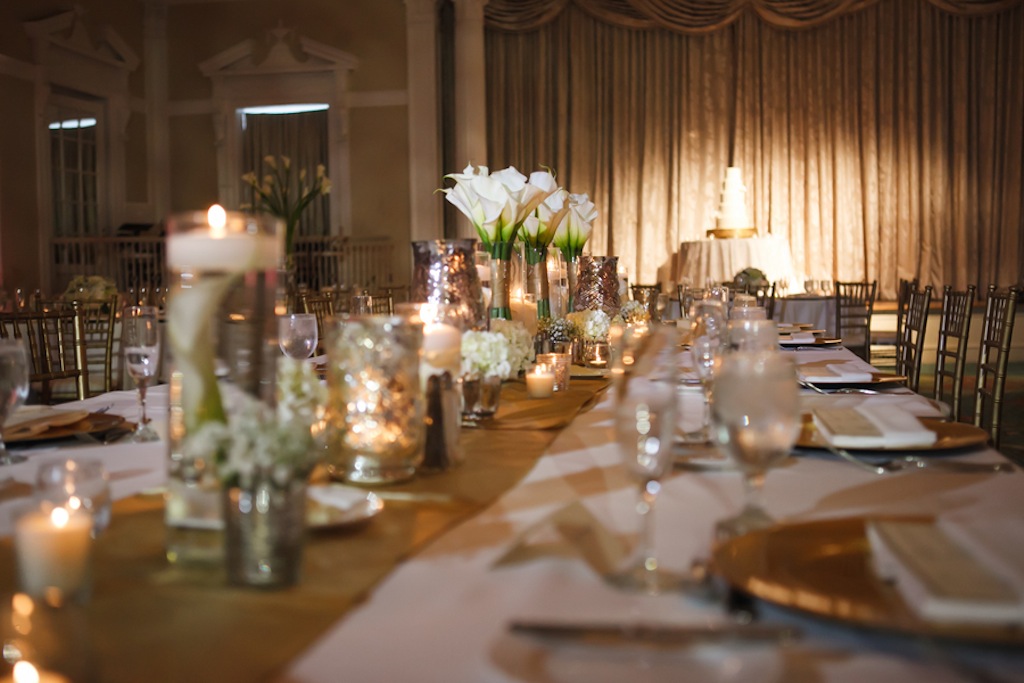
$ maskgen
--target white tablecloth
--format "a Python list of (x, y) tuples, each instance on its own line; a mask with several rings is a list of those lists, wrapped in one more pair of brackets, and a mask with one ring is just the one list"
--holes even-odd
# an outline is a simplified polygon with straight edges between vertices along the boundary
[(732, 281), (737, 273), (746, 268), (753, 267), (762, 270), (771, 282), (786, 281), (792, 286), (797, 283), (788, 241), (779, 237), (768, 236), (742, 239), (708, 239), (681, 243), (675, 278), (678, 282), (688, 276), (694, 287), (703, 287), (709, 279), (715, 282)]
[[(279, 679), (290, 683), (339, 680), (452, 682), (527, 681), (724, 681), (846, 682), (925, 681), (932, 683), (973, 680), (950, 667), (949, 661), (987, 668), (1001, 680), (1024, 680), (1024, 656), (986, 652), (980, 655), (904, 640), (895, 643), (880, 636), (766, 610), (764, 619), (797, 619), (806, 630), (804, 639), (787, 647), (710, 645), (673, 649), (557, 645), (510, 634), (506, 628), (511, 619), (646, 621), (704, 624), (725, 619), (721, 607), (684, 595), (647, 596), (611, 588), (575, 556), (543, 551), (543, 544), (557, 538), (543, 523), (550, 514), (578, 500), (613, 533), (636, 532), (635, 485), (625, 473), (613, 437), (611, 391), (600, 404), (565, 430), (525, 479), (484, 512), (441, 537), (426, 550), (397, 568), (373, 593), (365, 604), (335, 625)], [(806, 520), (883, 513), (935, 513), (953, 508), (1024, 519), (1023, 475), (953, 475), (916, 471), (878, 477), (826, 455), (792, 458), (767, 476), (765, 506), (777, 519)], [(666, 479), (656, 507), (656, 540), (663, 566), (679, 570), (708, 555), (714, 522), (737, 513), (743, 501), (741, 479), (735, 471), (676, 472)], [(830, 357), (849, 361), (853, 354), (843, 350), (793, 352), (799, 363)], [(519, 543), (542, 548), (533, 558), (506, 559)], [(971, 459), (996, 461), (998, 454), (985, 450)], [(1020, 527), (1008, 542), (1024, 543), (1024, 527)]]
[(789, 297), (777, 298), (775, 304), (774, 319), (780, 323), (805, 323), (813, 325), (814, 329), (826, 331), (827, 336), (835, 336), (835, 297), (797, 295)]

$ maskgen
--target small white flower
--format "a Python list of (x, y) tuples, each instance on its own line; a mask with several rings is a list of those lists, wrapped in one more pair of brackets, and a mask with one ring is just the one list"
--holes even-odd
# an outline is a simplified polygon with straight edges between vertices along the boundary
[(535, 356), (535, 351), (532, 338), (522, 322), (502, 319), (492, 319), (490, 323), (491, 332), (497, 332), (505, 336), (509, 344), (508, 357), (510, 368), (510, 376), (518, 376), (520, 372), (528, 368)]
[(512, 369), (509, 360), (509, 341), (503, 334), (496, 332), (471, 330), (463, 333), (461, 350), (462, 356), (461, 371), (463, 376), (475, 378), (490, 377), (498, 377), (505, 379), (509, 378)]

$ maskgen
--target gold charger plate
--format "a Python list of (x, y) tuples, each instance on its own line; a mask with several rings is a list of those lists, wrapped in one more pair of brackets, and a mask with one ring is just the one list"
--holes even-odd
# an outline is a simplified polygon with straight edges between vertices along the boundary
[(810, 342), (793, 340), (791, 336), (787, 338), (786, 336), (780, 335), (779, 341), (780, 345), (787, 346), (834, 346), (842, 344), (842, 338), (825, 338), (819, 337)]
[(1024, 629), (1012, 626), (941, 624), (920, 619), (905, 603), (896, 588), (877, 578), (870, 565), (870, 547), (865, 535), (863, 518), (851, 518), (779, 525), (724, 542), (713, 552), (713, 571), (732, 585), (754, 596), (785, 607), (861, 627), (939, 638), (1018, 646), (1024, 644)]
[[(860, 450), (871, 451), (937, 451), (954, 450), (985, 445), (988, 441), (988, 435), (985, 430), (970, 424), (926, 419), (920, 421), (928, 429), (937, 434), (936, 441), (930, 445), (892, 449), (872, 447), (868, 449), (846, 448), (843, 450), (856, 451)], [(817, 428), (810, 413), (805, 413), (802, 417), (802, 428), (796, 443), (796, 447), (824, 449), (828, 447), (827, 441)]]
[(126, 421), (122, 416), (103, 413), (88, 413), (84, 418), (70, 424), (52, 427), (40, 432), (26, 431), (9, 436), (5, 433), (4, 438), (7, 443), (23, 443), (64, 438), (82, 434), (89, 434), (106, 432), (120, 425)]

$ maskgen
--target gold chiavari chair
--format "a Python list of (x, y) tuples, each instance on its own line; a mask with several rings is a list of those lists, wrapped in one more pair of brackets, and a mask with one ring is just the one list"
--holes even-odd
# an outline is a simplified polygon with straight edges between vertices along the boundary
[(325, 321), (336, 314), (334, 297), (327, 293), (316, 293), (308, 291), (304, 291), (299, 294), (301, 310), (305, 313), (315, 315), (317, 321), (318, 335), (321, 341), (320, 345), (323, 349), (323, 343), (325, 331)]
[(776, 283), (772, 283), (769, 287), (760, 288), (756, 291), (755, 295), (757, 299), (757, 304), (765, 309), (766, 317), (770, 320), (774, 318), (774, 314), (776, 294)]
[(934, 398), (938, 401), (945, 401), (948, 392), (951, 417), (955, 420), (960, 420), (962, 400), (963, 384), (971, 322), (971, 315), (976, 289), (974, 285), (969, 285), (965, 291), (954, 291), (947, 285), (944, 289), (937, 348), (934, 387)]
[(932, 286), (926, 286), (924, 290), (914, 290), (910, 292), (907, 304), (906, 318), (903, 322), (898, 343), (898, 354), (896, 360), (896, 372), (907, 377), (907, 385), (912, 391), (917, 392), (919, 388), (922, 359), (929, 310), (932, 294)]
[(73, 307), (69, 310), (47, 311), (42, 310), (3, 314), (0, 318), (0, 338), (24, 339), (29, 355), (31, 384), (40, 384), (39, 394), (40, 402), (48, 404), (57, 402), (60, 388), (65, 384), (72, 384), (73, 388), (67, 399), (86, 399), (86, 373), (82, 370), (87, 367), (84, 324), (80, 311)]
[(391, 295), (372, 295), (370, 298), (370, 309), (373, 314), (383, 314), (390, 315), (394, 313), (394, 301)]
[(845, 282), (835, 281), (834, 288), (836, 319), (835, 332), (838, 337), (842, 338), (844, 346), (866, 361), (870, 361), (870, 347), (871, 343), (870, 328), (878, 281), (866, 282)]
[(55, 301), (41, 302), (39, 310), (69, 310), (77, 308), (81, 316), (84, 330), (86, 361), (87, 359), (85, 376), (86, 396), (93, 396), (120, 388), (120, 376), (115, 371), (115, 361), (118, 357), (119, 349), (115, 349), (116, 323), (120, 302), (117, 294), (104, 301)]
[(1001, 421), (1006, 375), (1019, 292), (1014, 288), (999, 293), (994, 285), (990, 285), (987, 294), (975, 388), (974, 425), (987, 429), (993, 446), (998, 448), (1000, 444)]

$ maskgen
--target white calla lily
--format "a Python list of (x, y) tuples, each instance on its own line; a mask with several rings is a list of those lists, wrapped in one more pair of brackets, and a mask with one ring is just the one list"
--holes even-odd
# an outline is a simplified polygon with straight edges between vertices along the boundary
[(558, 226), (552, 242), (566, 254), (567, 258), (572, 255), (578, 256), (589, 238), (592, 230), (593, 224), (598, 215), (595, 205), (589, 199), (588, 194), (571, 194), (569, 198), (569, 209)]
[(540, 247), (549, 245), (554, 237), (557, 228), (569, 210), (568, 194), (564, 189), (558, 188), (538, 205), (534, 213), (524, 221), (521, 235), (522, 241), (529, 245)]

